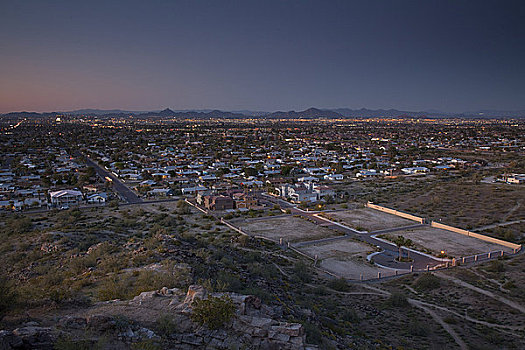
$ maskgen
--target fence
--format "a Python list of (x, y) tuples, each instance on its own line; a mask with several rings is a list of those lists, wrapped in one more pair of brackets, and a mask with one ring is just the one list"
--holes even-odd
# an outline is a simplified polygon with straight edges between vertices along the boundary
[(387, 213), (392, 214), (397, 216), (424, 224), (425, 223), (425, 219), (414, 215), (403, 212), (385, 207), (368, 202), (366, 205), (367, 207)]
[(183, 200), (188, 204), (202, 212), (208, 215), (209, 213), (209, 211), (204, 209), (197, 205), (191, 202), (187, 199)]
[(504, 246), (513, 250), (513, 253), (516, 253), (520, 251), (522, 247), (521, 245), (509, 242), (488, 236), (480, 234), (470, 231), (454, 227), (433, 221), (432, 221), (430, 226), (437, 228), (446, 230), (482, 240), (488, 242)]

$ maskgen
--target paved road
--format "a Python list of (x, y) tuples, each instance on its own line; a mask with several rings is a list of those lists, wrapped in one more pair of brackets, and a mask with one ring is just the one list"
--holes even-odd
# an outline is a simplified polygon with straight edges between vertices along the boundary
[(130, 204), (136, 204), (144, 201), (139, 197), (114, 175), (90, 159), (85, 155), (85, 163), (89, 166), (93, 167), (99, 176), (104, 179), (108, 176), (112, 181), (113, 187), (116, 192), (126, 201)]
[[(357, 239), (368, 243), (383, 250), (373, 257), (374, 262), (380, 265), (391, 268), (409, 270), (412, 265), (414, 270), (426, 270), (427, 266), (431, 268), (444, 263), (425, 254), (403, 249), (402, 253), (404, 257), (410, 256), (415, 261), (411, 262), (398, 262), (395, 260), (399, 254), (398, 248), (395, 244), (384, 242), (371, 236), (371, 233), (365, 232), (360, 232), (346, 226), (334, 223), (329, 220), (314, 214), (320, 213), (317, 211), (305, 211), (298, 208), (292, 204), (281, 199), (271, 196), (261, 194), (260, 199), (275, 204), (279, 204), (284, 209), (290, 209), (292, 215), (300, 215), (316, 223), (343, 233), (342, 236), (323, 239), (318, 243), (348, 239)], [(419, 227), (421, 224), (413, 225)], [(398, 230), (394, 228), (393, 231)]]

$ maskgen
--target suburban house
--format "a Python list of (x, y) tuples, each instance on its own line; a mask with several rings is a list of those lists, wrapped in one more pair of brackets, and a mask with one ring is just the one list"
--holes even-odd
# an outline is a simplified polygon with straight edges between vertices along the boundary
[(193, 187), (190, 187), (182, 188), (182, 190), (181, 190), (183, 195), (192, 195), (197, 193), (200, 192), (208, 190), (206, 187), (202, 186), (197, 186)]
[(231, 197), (227, 196), (221, 196), (223, 195), (217, 196), (210, 195), (204, 197), (204, 205), (207, 209), (212, 210), (223, 210), (234, 209), (234, 201)]
[(252, 209), (257, 207), (258, 205), (258, 201), (256, 197), (245, 193), (235, 193), (233, 194), (233, 198), (235, 201), (235, 207), (239, 209), (243, 208)]
[(401, 170), (404, 174), (408, 175), (419, 174), (423, 174), (429, 172), (429, 169), (426, 167), (410, 167), (406, 168), (402, 168)]
[(343, 180), (343, 175), (341, 174), (327, 174), (329, 175), (325, 175), (324, 178), (326, 180), (334, 181), (338, 181)]
[(317, 201), (317, 193), (313, 191), (313, 187), (309, 184), (305, 185), (305, 184), (296, 185), (296, 186), (288, 184), (284, 184), (277, 188), (276, 190), (278, 194), (282, 197), (286, 199), (290, 199), (294, 202), (300, 203), (301, 202), (313, 202)]
[(506, 180), (507, 183), (516, 184), (524, 184), (525, 182), (525, 174), (511, 174), (513, 175), (509, 175)]
[(327, 186), (314, 186), (314, 192), (316, 192), (319, 200), (320, 199), (326, 197), (326, 196), (331, 197), (335, 196), (335, 192), (331, 187)]
[(384, 174), (375, 170), (376, 169), (371, 169), (369, 170), (362, 170), (356, 174), (356, 177), (366, 177), (383, 176)]
[(80, 204), (83, 198), (82, 193), (76, 190), (62, 190), (58, 191), (50, 192), (50, 200), (52, 206), (63, 206), (76, 205)]
[(172, 189), (166, 188), (157, 188), (149, 191), (146, 193), (150, 196), (171, 196), (174, 194)]
[(106, 203), (107, 199), (107, 194), (105, 193), (95, 193), (91, 194), (86, 197), (86, 201), (91, 204), (99, 204)]

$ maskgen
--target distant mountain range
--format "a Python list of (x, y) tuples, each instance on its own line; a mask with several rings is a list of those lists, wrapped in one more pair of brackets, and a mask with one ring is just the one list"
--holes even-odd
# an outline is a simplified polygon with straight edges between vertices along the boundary
[(502, 118), (508, 117), (513, 118), (525, 118), (525, 110), (512, 111), (494, 110), (484, 110), (461, 113), (447, 113), (435, 110), (419, 111), (404, 111), (393, 109), (369, 109), (365, 108), (357, 109), (342, 108), (326, 109), (320, 109), (312, 107), (302, 111), (282, 111), (270, 112), (243, 110), (239, 111), (226, 111), (206, 109), (198, 110), (174, 110), (167, 108), (163, 110), (149, 111), (132, 111), (116, 109), (107, 110), (93, 109), (82, 109), (65, 112), (46, 112), (42, 113), (34, 112), (12, 112), (0, 115), (4, 117), (22, 117), (27, 118), (52, 117), (61, 114), (69, 115), (105, 117), (157, 118), (167, 118), (184, 119), (188, 118), (203, 119), (225, 119), (229, 118), (258, 117), (273, 119), (300, 119), (323, 118), (335, 119), (340, 118), (404, 117), (439, 118), (451, 117), (468, 118), (491, 118), (495, 117)]

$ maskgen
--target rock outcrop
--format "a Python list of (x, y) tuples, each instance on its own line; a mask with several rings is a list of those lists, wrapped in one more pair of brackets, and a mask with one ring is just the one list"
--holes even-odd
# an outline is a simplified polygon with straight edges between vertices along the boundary
[[(144, 292), (129, 301), (119, 301), (97, 304), (84, 315), (61, 317), (54, 327), (42, 327), (35, 323), (9, 331), (0, 331), (0, 350), (25, 349), (52, 349), (56, 340), (65, 335), (74, 340), (76, 335), (80, 337), (87, 332), (110, 338), (124, 346), (143, 341), (158, 343), (162, 347), (187, 350), (198, 349), (224, 349), (239, 348), (262, 349), (314, 349), (306, 346), (304, 327), (300, 324), (280, 321), (280, 310), (261, 303), (260, 299), (252, 295), (241, 295), (233, 293), (208, 293), (205, 288), (199, 285), (191, 285), (186, 293), (178, 289), (163, 288), (156, 291)], [(232, 320), (220, 329), (212, 330), (191, 321), (192, 306), (196, 299), (205, 299), (211, 296), (216, 297), (226, 295), (233, 301), (236, 311)], [(162, 317), (169, 317), (172, 323), (172, 328), (162, 329), (156, 321)]]

